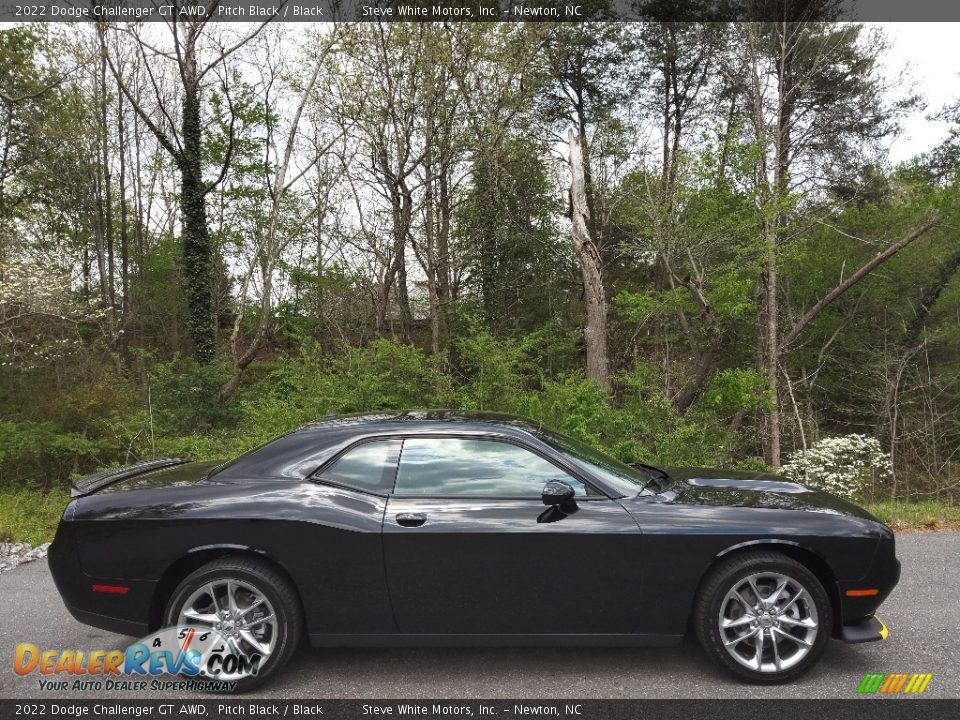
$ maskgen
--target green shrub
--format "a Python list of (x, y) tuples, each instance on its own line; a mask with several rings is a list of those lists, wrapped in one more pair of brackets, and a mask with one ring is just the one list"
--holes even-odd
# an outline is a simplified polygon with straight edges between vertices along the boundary
[(480, 324), (461, 317), (462, 326), (451, 342), (451, 354), (437, 357), (408, 344), (381, 339), (361, 347), (342, 344), (326, 350), (317, 342), (302, 338), (299, 353), (252, 365), (231, 402), (219, 405), (214, 398), (232, 370), (223, 362), (202, 366), (179, 357), (158, 364), (141, 357), (143, 378), (139, 384), (121, 377), (109, 366), (94, 367), (73, 381), (39, 420), (0, 419), (0, 483), (10, 486), (33, 480), (48, 487), (102, 467), (158, 457), (176, 456), (199, 460), (230, 458), (294, 428), (332, 414), (443, 407), (520, 414), (610, 452), (622, 460), (667, 465), (732, 465), (762, 469), (762, 460), (741, 457), (737, 434), (728, 431), (729, 416), (738, 409), (759, 409), (766, 400), (753, 370), (725, 370), (712, 380), (699, 403), (677, 416), (664, 392), (660, 366), (639, 361), (614, 377), (615, 395), (565, 367), (576, 366), (577, 336), (550, 325), (520, 337), (496, 338)]
[(142, 409), (151, 415), (154, 435), (168, 435), (204, 433), (211, 429), (230, 424), (238, 419), (234, 404), (219, 404), (215, 402), (219, 389), (230, 378), (231, 370), (227, 365), (221, 362), (204, 365), (182, 359), (178, 356), (169, 361), (155, 364), (149, 369), (142, 399)]
[(51, 485), (65, 480), (79, 469), (111, 461), (115, 452), (111, 442), (100, 439), (92, 439), (81, 433), (65, 431), (52, 422), (19, 422), (0, 420), (0, 484), (9, 485), (36, 479), (44, 485)]
[(26, 486), (17, 488), (0, 487), (0, 541), (22, 541), (35, 545), (51, 541), (62, 513), (69, 500), (69, 494), (63, 490), (42, 489), (34, 486)]

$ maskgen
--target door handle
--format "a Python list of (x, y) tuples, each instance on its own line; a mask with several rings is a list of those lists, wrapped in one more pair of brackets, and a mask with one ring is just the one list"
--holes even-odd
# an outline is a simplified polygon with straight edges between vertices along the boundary
[(396, 516), (396, 520), (399, 525), (405, 527), (418, 527), (423, 525), (427, 519), (424, 513), (401, 513)]

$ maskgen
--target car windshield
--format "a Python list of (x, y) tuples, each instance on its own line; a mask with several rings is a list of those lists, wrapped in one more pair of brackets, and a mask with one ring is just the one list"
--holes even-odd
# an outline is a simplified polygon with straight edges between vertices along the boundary
[(654, 474), (625, 464), (601, 452), (578, 440), (541, 428), (537, 433), (538, 437), (558, 451), (564, 454), (614, 488), (625, 495), (631, 496), (651, 487), (657, 488), (659, 484)]

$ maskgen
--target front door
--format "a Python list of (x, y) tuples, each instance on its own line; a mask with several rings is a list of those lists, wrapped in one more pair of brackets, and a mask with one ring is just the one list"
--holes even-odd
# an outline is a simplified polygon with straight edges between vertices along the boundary
[[(564, 634), (629, 633), (636, 625), (640, 591), (640, 533), (635, 522), (617, 501), (605, 497), (534, 450), (506, 440), (473, 437), (424, 437), (404, 439), (393, 494), (389, 497), (384, 518), (383, 539), (389, 591), (400, 633), (463, 634)], [(575, 487), (575, 504), (562, 511), (545, 507), (540, 496), (546, 481), (560, 479)]]

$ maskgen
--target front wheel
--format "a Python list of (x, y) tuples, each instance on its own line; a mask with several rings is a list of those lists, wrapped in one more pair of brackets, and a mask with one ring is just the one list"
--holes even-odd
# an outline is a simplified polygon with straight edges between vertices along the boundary
[[(302, 622), (299, 603), (295, 589), (287, 578), (272, 565), (256, 559), (240, 557), (226, 557), (204, 565), (185, 578), (172, 594), (164, 615), (166, 626), (193, 627), (198, 630), (215, 629), (223, 639), (230, 654), (250, 660), (246, 667), (231, 662), (215, 666), (216, 674), (211, 679), (236, 682), (235, 691), (244, 692), (260, 685), (287, 663), (295, 650), (301, 636)], [(251, 675), (250, 668), (256, 666), (256, 673)]]
[(700, 643), (711, 657), (738, 677), (749, 682), (764, 684), (783, 682), (796, 678), (811, 668), (822, 654), (831, 635), (832, 611), (829, 599), (821, 583), (807, 568), (786, 556), (768, 552), (757, 552), (737, 556), (722, 563), (710, 572), (697, 599), (694, 621)]

